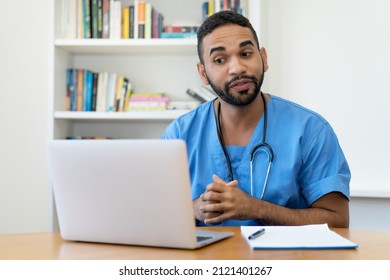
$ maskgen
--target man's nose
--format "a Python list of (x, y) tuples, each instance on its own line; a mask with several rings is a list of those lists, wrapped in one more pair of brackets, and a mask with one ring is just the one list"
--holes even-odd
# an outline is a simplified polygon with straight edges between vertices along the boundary
[(232, 75), (236, 75), (238, 76), (247, 72), (247, 66), (245, 62), (241, 59), (237, 57), (235, 57), (231, 59), (229, 65), (229, 74)]

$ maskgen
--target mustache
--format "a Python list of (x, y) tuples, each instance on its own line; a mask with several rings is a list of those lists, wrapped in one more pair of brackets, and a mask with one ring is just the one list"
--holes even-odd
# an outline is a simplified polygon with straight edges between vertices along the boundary
[(225, 90), (227, 91), (233, 83), (241, 79), (248, 79), (255, 83), (257, 86), (258, 82), (255, 76), (248, 75), (244, 74), (241, 74), (243, 75), (233, 77), (231, 80), (225, 83)]

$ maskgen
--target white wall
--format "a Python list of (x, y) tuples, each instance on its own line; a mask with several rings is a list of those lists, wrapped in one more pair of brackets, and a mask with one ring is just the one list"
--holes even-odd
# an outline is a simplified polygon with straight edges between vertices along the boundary
[(48, 68), (49, 0), (33, 1), (28, 0), (8, 1), (1, 0), (0, 35), (0, 118), (1, 122), (0, 137), (0, 233), (32, 231), (49, 231), (48, 199), (49, 195), (48, 190), (45, 151), (45, 143), (47, 138), (48, 116)]
[(340, 143), (345, 153), (352, 172), (350, 214), (350, 228), (357, 228), (390, 230), (390, 171), (390, 131), (387, 124), (390, 119), (390, 85), (389, 81), (390, 49), (390, 2), (384, 0), (262, 0), (262, 17), (261, 42), (268, 51), (268, 61), (270, 68), (266, 76), (266, 90), (272, 93), (297, 102), (322, 114), (330, 123), (338, 135)]
[(263, 0), (262, 5), (265, 24), (262, 29), (262, 41), (268, 52), (270, 66), (267, 83), (271, 93), (285, 97), (313, 109), (323, 115), (331, 124), (335, 130), (349, 162), (352, 173), (351, 189), (353, 194), (380, 192), (390, 198), (390, 131), (387, 124), (390, 119), (390, 85), (389, 80), (390, 68), (390, 2), (385, 0)]
[(370, 229), (383, 230), (390, 231), (390, 199), (377, 197), (373, 198), (367, 197), (352, 197), (350, 203), (350, 228), (359, 229)]

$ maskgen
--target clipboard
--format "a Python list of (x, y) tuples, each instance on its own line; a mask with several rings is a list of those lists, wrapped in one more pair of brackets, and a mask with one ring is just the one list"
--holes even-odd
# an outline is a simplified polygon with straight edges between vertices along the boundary
[[(241, 232), (245, 237), (249, 245), (256, 250), (280, 250), (293, 249), (297, 250), (308, 249), (356, 249), (358, 245), (329, 229), (328, 224), (313, 224), (315, 225), (293, 226), (241, 226)], [(266, 231), (260, 236), (253, 239), (249, 239), (249, 236), (261, 229)]]

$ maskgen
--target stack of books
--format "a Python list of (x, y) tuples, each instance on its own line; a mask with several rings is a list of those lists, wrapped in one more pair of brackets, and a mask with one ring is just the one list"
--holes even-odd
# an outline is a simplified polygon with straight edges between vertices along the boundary
[(232, 10), (244, 15), (244, 16), (248, 17), (248, 15), (249, 5), (248, 0), (211, 0), (203, 2), (202, 7), (202, 18), (203, 20), (207, 18), (209, 16), (213, 14), (222, 10)]
[(132, 86), (129, 79), (122, 75), (116, 73), (102, 72), (94, 72), (86, 69), (70, 68), (67, 71), (66, 102), (65, 106), (67, 111), (92, 112), (124, 112), (136, 110), (164, 110), (168, 109), (170, 99), (163, 93), (133, 93)]
[(62, 8), (61, 37), (75, 39), (98, 39), (102, 38), (107, 39), (126, 39), (130, 38), (134, 39), (143, 38), (160, 38), (163, 26), (163, 15), (154, 8), (151, 4), (144, 0), (133, 0), (129, 6), (125, 1), (117, 0), (67, 0), (62, 2)]
[[(154, 8), (152, 4), (145, 0), (63, 0), (61, 3), (61, 37), (66, 38), (89, 39), (93, 38), (116, 39), (182, 38), (192, 38), (196, 36), (196, 33), (201, 21), (216, 12), (223, 10), (234, 10), (248, 17), (248, 0), (211, 0), (203, 2), (200, 7), (202, 16), (197, 23), (191, 24), (178, 24), (175, 26), (164, 26), (164, 15)], [(178, 27), (173, 30), (172, 27)]]
[(116, 73), (103, 72), (99, 73), (85, 69), (69, 68), (67, 71), (66, 98), (66, 102), (65, 106), (67, 111), (80, 111), (119, 112), (128, 111), (128, 101), (132, 92), (130, 80), (124, 76)]
[(130, 96), (130, 97), (128, 105), (129, 110), (166, 110), (169, 104), (169, 98), (163, 93), (135, 93)]

